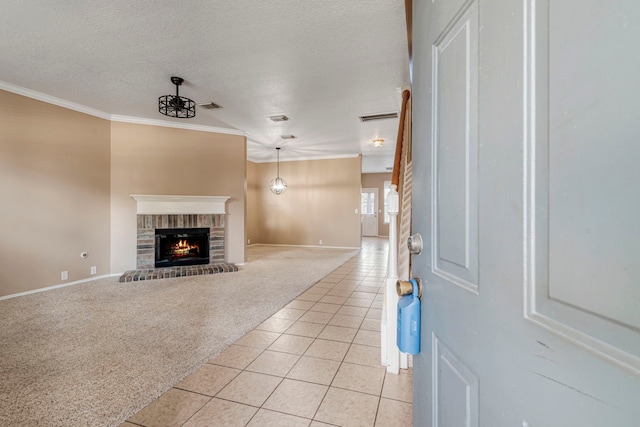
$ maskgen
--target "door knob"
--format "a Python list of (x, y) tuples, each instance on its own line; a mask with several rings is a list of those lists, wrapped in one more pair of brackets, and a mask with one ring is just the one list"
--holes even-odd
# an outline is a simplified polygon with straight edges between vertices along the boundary
[(410, 252), (413, 254), (419, 255), (422, 252), (423, 248), (423, 240), (420, 234), (416, 233), (409, 237), (407, 241), (407, 245)]

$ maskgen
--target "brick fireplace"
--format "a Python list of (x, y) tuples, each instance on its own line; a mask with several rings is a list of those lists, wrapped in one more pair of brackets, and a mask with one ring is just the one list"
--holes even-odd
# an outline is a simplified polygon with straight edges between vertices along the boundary
[(155, 258), (156, 250), (155, 246), (156, 238), (156, 229), (178, 229), (209, 228), (209, 264), (225, 262), (225, 214), (137, 214), (137, 241), (136, 245), (137, 249), (136, 253), (137, 257), (136, 264), (136, 269), (147, 269), (155, 267)]
[(225, 263), (225, 229), (226, 201), (230, 198), (225, 196), (177, 196), (155, 195), (131, 195), (137, 202), (136, 269), (154, 269), (156, 259), (156, 229), (209, 229), (209, 264)]

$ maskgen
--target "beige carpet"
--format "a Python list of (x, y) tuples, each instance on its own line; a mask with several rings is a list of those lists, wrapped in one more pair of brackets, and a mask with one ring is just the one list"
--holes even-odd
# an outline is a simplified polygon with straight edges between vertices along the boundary
[(202, 276), (123, 283), (115, 277), (0, 301), (0, 426), (116, 426), (252, 329), (287, 303), (357, 253), (353, 250), (313, 248), (255, 246), (248, 249), (248, 263), (237, 272)]

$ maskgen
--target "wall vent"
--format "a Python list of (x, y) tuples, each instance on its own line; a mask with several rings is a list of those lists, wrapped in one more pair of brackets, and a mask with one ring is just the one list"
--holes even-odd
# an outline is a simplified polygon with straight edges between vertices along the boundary
[(386, 119), (398, 118), (398, 112), (387, 112), (389, 113), (384, 113), (365, 115), (359, 116), (359, 119), (363, 122)]
[(217, 109), (222, 108), (220, 105), (213, 102), (208, 102), (204, 103), (201, 103), (197, 104), (199, 108), (200, 107), (206, 109)]
[(290, 118), (283, 114), (279, 114), (281, 115), (275, 115), (269, 116), (269, 119), (275, 122), (279, 122), (288, 121), (289, 119)]

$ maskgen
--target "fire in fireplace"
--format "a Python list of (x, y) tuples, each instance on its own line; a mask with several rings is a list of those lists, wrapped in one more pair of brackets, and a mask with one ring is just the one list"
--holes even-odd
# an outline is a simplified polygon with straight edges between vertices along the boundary
[(164, 267), (206, 264), (210, 263), (209, 254), (209, 228), (182, 228), (178, 229), (155, 229), (155, 267), (158, 268)]

